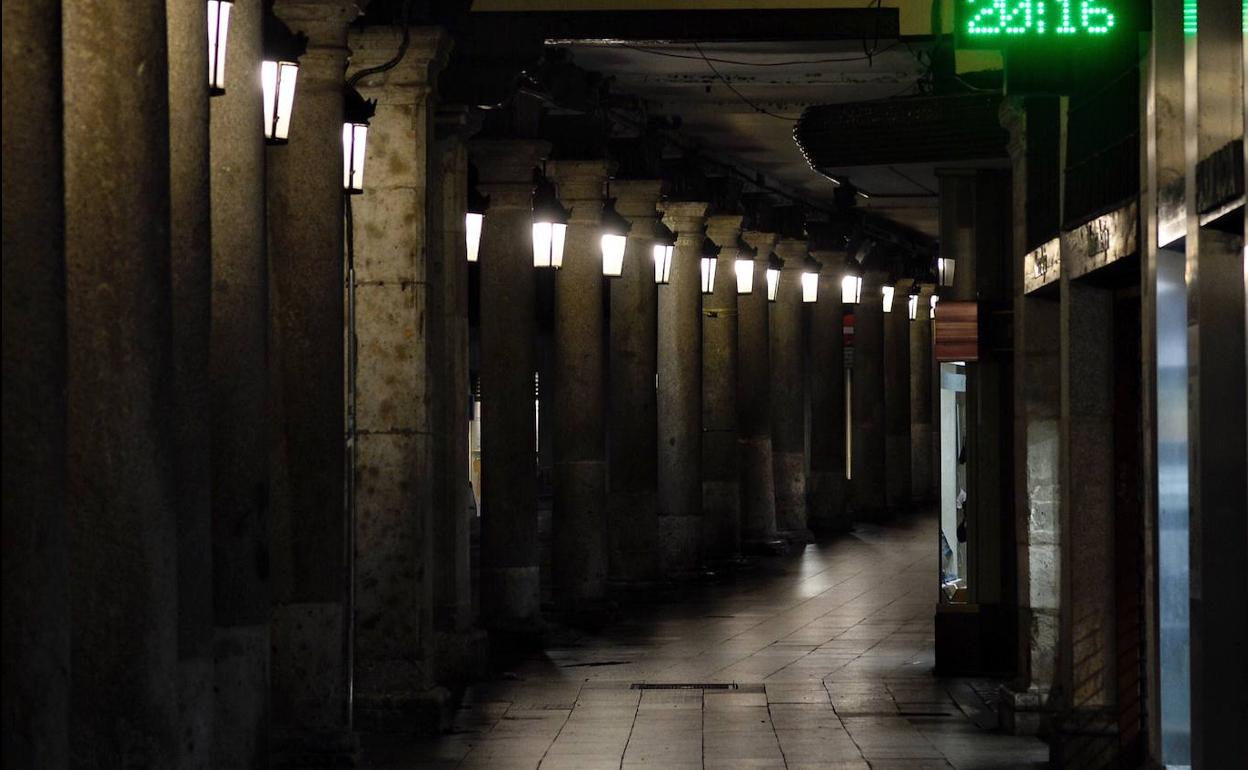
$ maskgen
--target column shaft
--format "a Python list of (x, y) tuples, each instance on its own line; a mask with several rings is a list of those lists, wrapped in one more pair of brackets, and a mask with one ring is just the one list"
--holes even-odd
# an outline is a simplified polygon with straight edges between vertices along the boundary
[(777, 528), (782, 535), (800, 540), (808, 536), (806, 506), (806, 409), (803, 364), (804, 352), (802, 322), (803, 308), (801, 278), (807, 247), (804, 241), (783, 239), (777, 245), (777, 253), (786, 263), (781, 274), (777, 298), (770, 308), (771, 417)]
[(3, 596), (2, 757), (5, 767), (35, 767), (59, 770), (68, 766), (70, 679), (70, 610), (66, 500), (66, 399), (65, 208), (62, 146), (62, 63), (61, 2), (40, 1), (3, 4), (3, 226), (3, 516)]
[(617, 197), (617, 210), (632, 223), (627, 243), (622, 275), (610, 281), (608, 469), (608, 522), (609, 582), (625, 587), (643, 587), (655, 581), (659, 571), (659, 526), (656, 503), (657, 461), (656, 373), (657, 369), (657, 287), (654, 281), (653, 241), (658, 215), (656, 208), (661, 186), (659, 180), (613, 181), (611, 190)]
[(844, 362), (843, 307), (839, 271), (829, 266), (842, 264), (844, 256), (837, 251), (815, 255), (825, 266), (819, 277), (818, 301), (812, 306), (809, 345), (811, 420), (810, 432), (811, 458), (809, 525), (811, 529), (819, 531), (842, 531), (848, 529), (850, 522), (846, 514), (845, 368)]
[(604, 313), (602, 291), (601, 217), (604, 185), (611, 168), (606, 161), (560, 161), (548, 163), (548, 172), (558, 185), (560, 198), (570, 210), (563, 266), (556, 275), (554, 334), (555, 345), (554, 406), (553, 550), (552, 555), (553, 585), (556, 603), (563, 609), (571, 611), (589, 609), (605, 598), (607, 574), (606, 532), (605, 385)]
[(174, 767), (177, 762), (177, 522), (174, 454), (169, 206), (169, 143), (166, 20), (164, 3), (110, 7), (74, 0), (63, 4), (67, 301), (68, 315), (68, 482), (72, 616), (70, 751), (75, 763), (104, 767)]
[(532, 171), (548, 151), (548, 145), (538, 141), (476, 140), (471, 145), (480, 174), (480, 191), (490, 197), (490, 209), (484, 221), (480, 247), (481, 282), (480, 305), (482, 488), (481, 515), (481, 614), (484, 623), (494, 631), (530, 632), (540, 624), (540, 571), (536, 500), (536, 478), (534, 390), (535, 283), (532, 253)]
[(673, 202), (664, 204), (664, 223), (678, 236), (668, 284), (658, 288), (658, 497), (662, 569), (668, 576), (686, 576), (694, 573), (701, 564), (701, 404), (702, 396), (700, 256), (707, 203), (698, 202)]
[(267, 165), (274, 384), (280, 405), (276, 427), (284, 489), (274, 512), (273, 721), (278, 730), (280, 760), (298, 762), (301, 751), (332, 754), (349, 749), (344, 731), (347, 723), (346, 617), (347, 569), (345, 510), (344, 298), (342, 157), (343, 81), (346, 58), (346, 26), (359, 12), (351, 0), (278, 0), (273, 10), (294, 31), (308, 35), (308, 51), (301, 57), (288, 144), (267, 148)]
[(917, 301), (916, 317), (910, 325), (910, 398), (911, 432), (911, 502), (918, 504), (928, 504), (936, 498), (933, 474), (933, 459), (932, 444), (934, 413), (932, 393), (935, 366), (934, 359), (930, 301), (932, 294), (931, 287), (924, 286)]
[(911, 498), (911, 465), (910, 328), (907, 305), (909, 282), (903, 282), (896, 285), (890, 313), (884, 314), (885, 446), (885, 501), (890, 513), (908, 510)]
[(776, 537), (776, 512), (773, 452), (771, 433), (770, 348), (770, 304), (767, 298), (766, 274), (768, 258), (777, 240), (776, 234), (748, 230), (742, 237), (756, 250), (752, 292), (738, 298), (738, 347), (739, 351), (738, 394), (743, 542), (751, 548), (774, 542)]
[(884, 361), (883, 315), (880, 297), (885, 274), (869, 270), (863, 280), (860, 302), (855, 306), (855, 324), (852, 387), (853, 454), (852, 461), (852, 484), (855, 519), (872, 520), (881, 516), (885, 508), (885, 486)]
[[(364, 193), (351, 200), (354, 232), (353, 331), (357, 359), (348, 381), (353, 390), (355, 425), (352, 455), (355, 501), (354, 627), (356, 718), (363, 729), (404, 732), (419, 729), (433, 681), (434, 561), (432, 407), (436, 377), (430, 356), (429, 183), (430, 170), (434, 168), (432, 82), (449, 54), (449, 39), (437, 28), (411, 28), (404, 58), (391, 70), (364, 78), (358, 85), (363, 97), (377, 100), (377, 110), (369, 126)], [(369, 69), (390, 59), (399, 48), (402, 35), (396, 30), (379, 28), (351, 35), (352, 69)]]
[(712, 294), (702, 296), (702, 361), (703, 373), (702, 440), (703, 482), (702, 487), (704, 546), (709, 560), (728, 561), (739, 558), (741, 546), (741, 513), (739, 472), (737, 383), (738, 375), (738, 301), (735, 265), (739, 252), (738, 245), (742, 216), (710, 216), (707, 221), (707, 234), (720, 249)]

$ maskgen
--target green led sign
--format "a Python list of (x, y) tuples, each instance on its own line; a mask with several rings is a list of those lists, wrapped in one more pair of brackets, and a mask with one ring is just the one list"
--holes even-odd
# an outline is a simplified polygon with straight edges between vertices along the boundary
[(1110, 38), (1121, 26), (1116, 4), (1108, 0), (957, 0), (958, 13), (955, 20), (959, 37), (964, 40), (1001, 45), (1027, 41), (1039, 42), (1045, 40), (1057, 43), (1064, 40)]

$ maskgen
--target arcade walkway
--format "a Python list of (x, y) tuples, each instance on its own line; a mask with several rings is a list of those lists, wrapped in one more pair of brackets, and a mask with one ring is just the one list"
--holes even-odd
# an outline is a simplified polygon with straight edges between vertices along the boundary
[(702, 768), (872, 768), (1044, 768), (1048, 747), (1035, 738), (1018, 738), (993, 732), (995, 682), (933, 679), (933, 587), (936, 571), (935, 518), (924, 514), (881, 526), (860, 525), (854, 533), (807, 548), (802, 555), (766, 561), (755, 574), (701, 590), (696, 596), (643, 611), (593, 637), (561, 637), (544, 655), (516, 665), (503, 679), (470, 689), (451, 734), (415, 748), (371, 747), (366, 766), (381, 769), (452, 768), (578, 770), (644, 767), (671, 770)]

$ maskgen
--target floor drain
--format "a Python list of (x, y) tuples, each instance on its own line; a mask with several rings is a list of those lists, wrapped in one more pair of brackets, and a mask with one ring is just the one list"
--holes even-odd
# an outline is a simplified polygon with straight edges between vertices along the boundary
[(739, 688), (736, 683), (633, 683), (630, 689), (639, 690), (735, 690)]

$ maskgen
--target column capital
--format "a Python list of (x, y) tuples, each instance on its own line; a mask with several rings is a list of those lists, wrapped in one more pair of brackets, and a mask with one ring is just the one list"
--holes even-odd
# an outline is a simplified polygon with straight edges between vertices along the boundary
[(663, 223), (681, 238), (702, 237), (706, 219), (706, 213), (709, 207), (709, 202), (664, 202), (660, 204), (660, 209), (663, 213)]
[(631, 237), (647, 238), (655, 236), (659, 217), (658, 204), (661, 198), (662, 180), (616, 180), (611, 182), (610, 192), (616, 199), (616, 210), (633, 225), (629, 234)]
[(833, 249), (812, 249), (810, 253), (812, 257), (821, 263), (822, 267), (821, 274), (826, 275), (834, 275), (838, 276), (842, 272), (845, 261), (845, 252)]
[(775, 246), (776, 255), (785, 261), (784, 270), (803, 270), (805, 259), (809, 256), (808, 241), (788, 238), (781, 238)]
[[(707, 218), (707, 236), (717, 246), (735, 255), (738, 250), (738, 240), (741, 234), (741, 225), (744, 218), (740, 215), (714, 215)], [(720, 256), (725, 256), (722, 250)]]
[(778, 240), (778, 235), (774, 233), (759, 231), (747, 230), (742, 233), (743, 239), (750, 245), (756, 249), (756, 254), (755, 261), (766, 264)]
[(593, 224), (599, 221), (603, 206), (605, 184), (616, 164), (604, 159), (591, 160), (560, 160), (548, 161), (546, 169), (547, 174), (556, 184), (558, 197), (570, 211), (570, 222)]
[[(365, 77), (361, 82), (362, 87), (386, 90), (397, 88), (433, 91), (436, 86), (437, 75), (448, 62), (453, 43), (452, 37), (441, 27), (410, 27), (408, 47), (402, 59), (390, 70)], [(348, 75), (383, 64), (393, 58), (402, 42), (402, 33), (393, 27), (386, 26), (352, 30), (349, 34), (351, 53)]]
[(478, 187), (482, 193), (491, 197), (491, 208), (530, 208), (533, 190), (533, 171), (540, 166), (550, 150), (550, 142), (528, 139), (475, 139), (469, 145), (471, 158), (479, 173)]
[(362, 13), (355, 0), (275, 0), (273, 11), (292, 31), (306, 35), (308, 39), (307, 51), (300, 59), (300, 81), (310, 76), (316, 78), (332, 77), (341, 78), (341, 70), (348, 52), (347, 45), (347, 26)]

